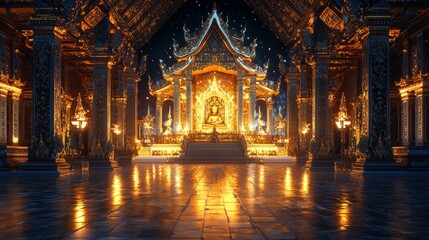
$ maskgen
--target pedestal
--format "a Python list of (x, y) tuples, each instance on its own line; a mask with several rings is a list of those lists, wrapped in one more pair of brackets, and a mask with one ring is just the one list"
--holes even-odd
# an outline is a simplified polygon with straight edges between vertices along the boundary
[(310, 156), (305, 165), (306, 168), (310, 170), (317, 170), (330, 171), (334, 171), (335, 167), (335, 163), (333, 159), (331, 158), (313, 158), (310, 153)]
[(55, 174), (65, 173), (69, 171), (70, 171), (70, 166), (66, 161), (64, 158), (57, 158), (55, 162), (26, 162), (21, 164), (20, 166), (20, 170), (26, 172), (44, 173)]
[(393, 148), (394, 159), (406, 170), (417, 171), (425, 171), (429, 170), (429, 146), (423, 147), (398, 146)]
[(368, 159), (364, 158), (357, 158), (356, 162), (353, 165), (353, 172), (368, 173), (395, 171), (395, 172), (399, 170), (400, 170), (400, 165), (395, 162), (391, 161), (368, 161)]
[(102, 158), (100, 159), (90, 159), (89, 162), (89, 169), (92, 170), (113, 170), (114, 168), (118, 168), (118, 166), (117, 161), (106, 158)]

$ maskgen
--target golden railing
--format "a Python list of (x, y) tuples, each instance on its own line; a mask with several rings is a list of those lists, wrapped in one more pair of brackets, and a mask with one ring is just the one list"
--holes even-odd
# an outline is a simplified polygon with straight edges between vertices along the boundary
[(162, 135), (154, 136), (154, 143), (159, 144), (182, 144), (182, 143), (184, 139), (184, 135), (178, 134), (170, 134), (166, 135)]
[(241, 137), (241, 133), (192, 133), (187, 135), (188, 141), (195, 142), (215, 142), (213, 141), (220, 142), (233, 142), (240, 141)]
[(246, 140), (248, 144), (276, 144), (279, 138), (279, 136), (275, 135), (267, 135), (251, 134), (247, 134), (246, 136)]

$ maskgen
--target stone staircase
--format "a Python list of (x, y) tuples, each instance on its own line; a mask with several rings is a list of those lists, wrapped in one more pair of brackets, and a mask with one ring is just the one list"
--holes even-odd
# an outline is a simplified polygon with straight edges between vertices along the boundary
[(188, 142), (184, 156), (177, 158), (171, 158), (168, 162), (193, 163), (200, 163), (202, 162), (211, 163), (259, 163), (261, 159), (257, 158), (250, 158), (245, 155), (242, 147), (240, 142)]

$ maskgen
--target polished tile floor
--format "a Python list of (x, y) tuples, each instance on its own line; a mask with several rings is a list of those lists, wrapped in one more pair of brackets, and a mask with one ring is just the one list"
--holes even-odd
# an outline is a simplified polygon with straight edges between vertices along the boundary
[(403, 175), (385, 175), (361, 176), (343, 172), (339, 173), (308, 172), (297, 166), (284, 164), (203, 165), (193, 164), (178, 165), (174, 164), (137, 164), (130, 167), (124, 167), (113, 172), (95, 172), (58, 177), (0, 177), (0, 239), (20, 238), (37, 239), (87, 238), (92, 239), (163, 239), (167, 238), (188, 239), (387, 239), (429, 239), (429, 174)]

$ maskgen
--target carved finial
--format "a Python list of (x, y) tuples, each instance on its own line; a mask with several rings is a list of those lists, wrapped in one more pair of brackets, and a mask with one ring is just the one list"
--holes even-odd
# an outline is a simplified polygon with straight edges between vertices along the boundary
[(179, 46), (179, 45), (176, 40), (176, 39), (173, 38), (172, 41), (173, 39), (173, 47), (174, 51), (177, 51)]
[(171, 106), (169, 106), (168, 115), (168, 119), (171, 119)]
[(266, 63), (264, 65), (264, 71), (266, 72), (268, 70), (269, 66), (269, 58)]
[(217, 5), (215, 0), (213, 6), (213, 11), (217, 11)]
[(340, 109), (339, 107), (340, 111), (341, 111), (347, 114), (347, 112), (346, 101), (344, 92), (343, 91), (340, 103)]
[(250, 45), (250, 46), (253, 52), (254, 51), (255, 51), (257, 44), (257, 38), (255, 38), (251, 44)]
[(152, 91), (153, 84), (153, 80), (152, 82), (150, 75), (148, 75), (148, 86), (150, 91)]
[(159, 59), (160, 65), (160, 67), (163, 71), (166, 67), (166, 66), (162, 59)]
[(147, 109), (148, 107), (147, 112), (147, 117), (151, 116), (150, 115), (150, 106), (148, 103)]

